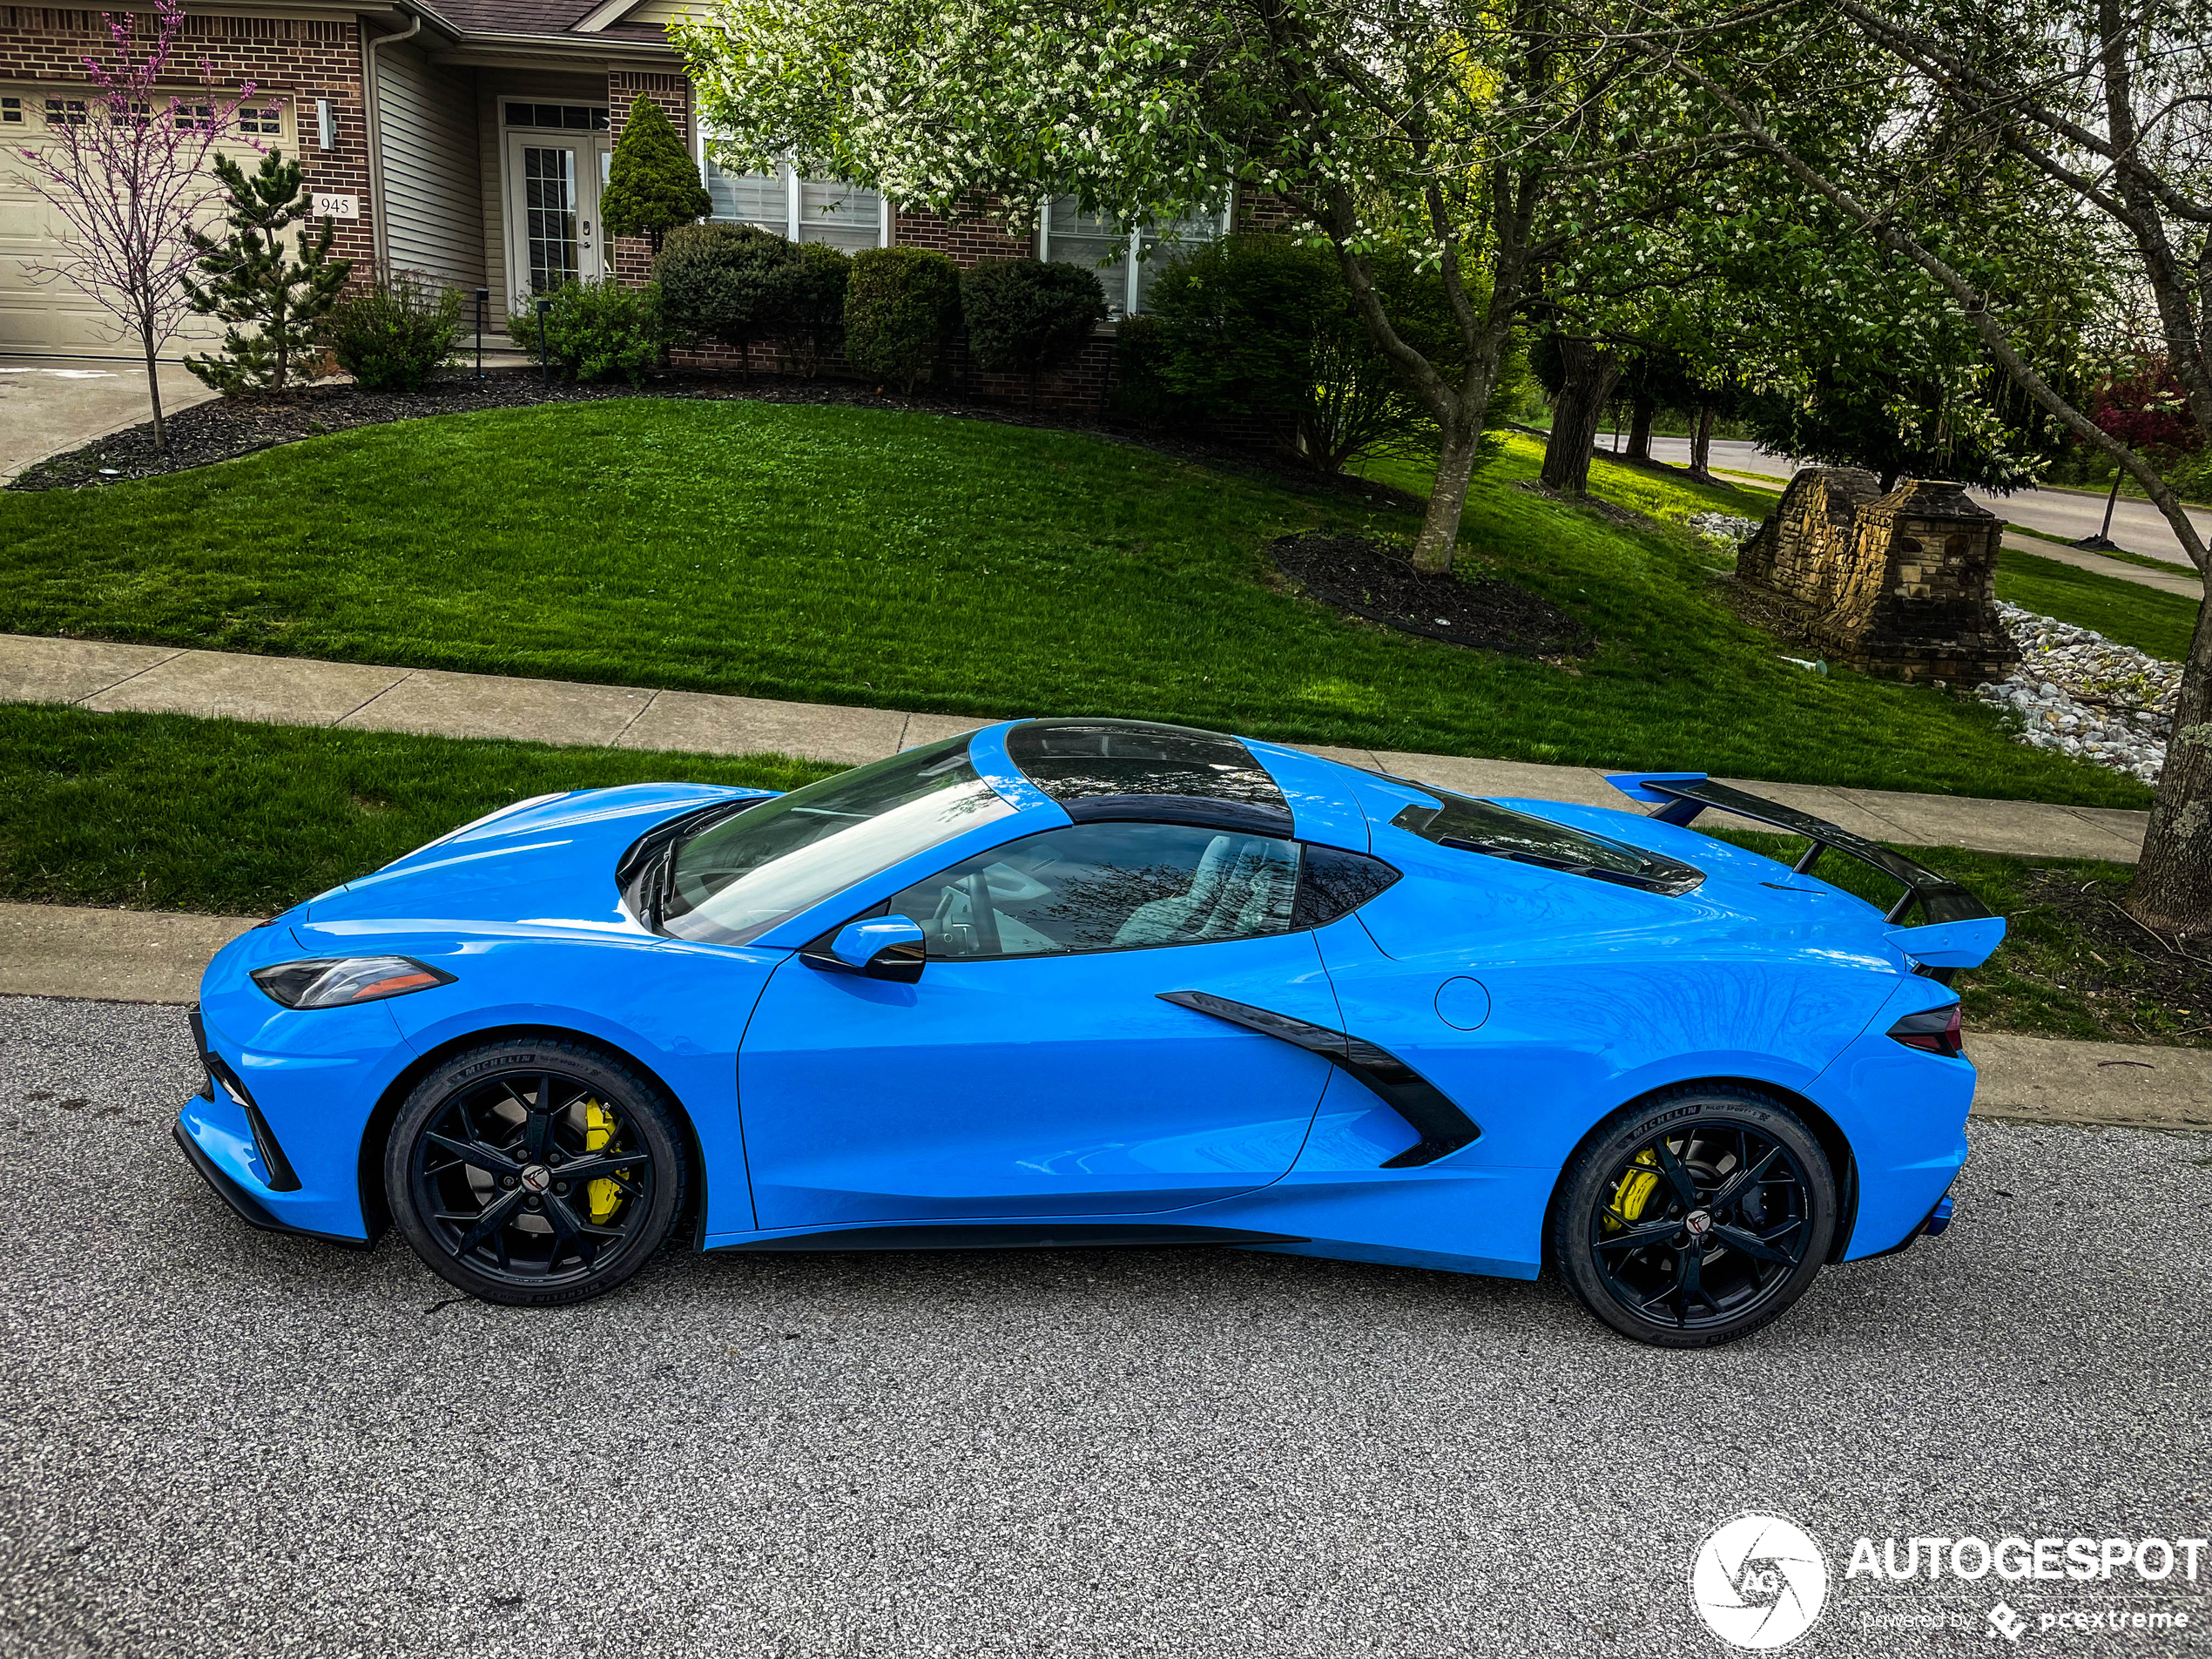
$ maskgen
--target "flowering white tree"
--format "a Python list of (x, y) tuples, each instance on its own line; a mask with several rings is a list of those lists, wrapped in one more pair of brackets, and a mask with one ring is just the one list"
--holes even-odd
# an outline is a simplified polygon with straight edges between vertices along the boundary
[[(206, 164), (254, 85), (246, 82), (234, 97), (182, 96), (162, 89), (179, 79), (172, 66), (185, 23), (181, 0), (158, 0), (154, 39), (142, 47), (131, 14), (102, 14), (114, 50), (111, 61), (84, 56), (87, 85), (57, 85), (46, 115), (47, 146), (21, 149), (31, 187), (63, 219), (59, 259), (30, 267), (37, 275), (69, 281), (116, 320), (123, 337), (137, 340), (145, 361), (156, 449), (167, 448), (156, 360), (192, 307), (183, 279), (199, 255), (189, 233), (220, 192)], [(199, 84), (212, 89), (215, 78), (211, 64), (199, 65)]]
[[(2082, 443), (2111, 457), (2161, 511), (2191, 563), (2212, 583), (2212, 551), (2157, 461), (2093, 420), (2087, 401), (2042, 372), (2023, 345), (2021, 319), (1993, 299), (1983, 250), (1961, 234), (1954, 193), (1961, 182), (2024, 169), (2046, 185), (2047, 212), (2020, 217), (2020, 235), (2052, 237), (2054, 220), (2095, 226), (2108, 249), (2114, 284), (2141, 293), (2156, 316), (2161, 354), (2201, 430), (2212, 430), (2212, 0), (1782, 0), (1730, 14), (1698, 0), (1642, 0), (1633, 15), (1588, 0), (1587, 23), (1617, 27), (1615, 38), (1707, 101), (1714, 126), (1770, 157), (1853, 227), (1954, 304), (2022, 394)], [(2138, 921), (2180, 933), (2212, 933), (2212, 604), (2202, 609), (2184, 666), (2165, 767), (2128, 904)], [(1882, 123), (1858, 129), (1846, 152), (1808, 143), (1800, 64), (1841, 44), (1859, 56), (1889, 111)], [(1850, 87), (1830, 89), (1837, 108), (1849, 108)]]
[[(993, 203), (1013, 222), (1029, 221), (1049, 199), (1067, 194), (1125, 228), (1217, 209), (1232, 185), (1277, 196), (1332, 248), (1366, 327), (1440, 431), (1437, 476), (1413, 557), (1422, 569), (1448, 570), (1487, 406), (1538, 274), (1576, 249), (1607, 243), (1614, 258), (1633, 262), (1641, 231), (1657, 223), (1695, 169), (1699, 145), (1680, 122), (1687, 103), (1669, 79), (1547, 0), (1096, 0), (1077, 8), (1059, 0), (710, 0), (676, 27), (718, 154), (732, 167), (759, 171), (785, 160), (948, 214)], [(1370, 255), (1385, 246), (1412, 250), (1440, 273), (1459, 334), (1451, 364), (1441, 368), (1400, 334), (1375, 280)]]

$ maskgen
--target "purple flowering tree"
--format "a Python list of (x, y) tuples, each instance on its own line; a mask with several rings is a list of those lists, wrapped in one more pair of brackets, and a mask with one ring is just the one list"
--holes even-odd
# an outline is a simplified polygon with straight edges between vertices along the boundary
[[(181, 0), (157, 0), (156, 34), (142, 47), (130, 14), (102, 14), (114, 49), (110, 62), (86, 55), (84, 96), (49, 99), (46, 147), (21, 149), (31, 185), (64, 221), (58, 259), (31, 267), (42, 280), (65, 280), (105, 309), (144, 350), (156, 449), (167, 448), (157, 370), (157, 356), (192, 309), (183, 278), (199, 255), (188, 233), (220, 192), (207, 162), (254, 87), (249, 81), (231, 98), (215, 97), (213, 66), (202, 60), (195, 79), (210, 91), (196, 98), (165, 90), (184, 78), (172, 67), (185, 23)], [(238, 140), (256, 151), (264, 147), (247, 138)]]

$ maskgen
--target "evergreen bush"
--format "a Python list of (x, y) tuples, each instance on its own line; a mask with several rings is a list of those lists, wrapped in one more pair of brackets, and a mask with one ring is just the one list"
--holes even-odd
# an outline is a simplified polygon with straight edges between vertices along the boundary
[(665, 233), (708, 216), (712, 200), (702, 185), (696, 165), (660, 105), (642, 92), (633, 102), (610, 158), (608, 182), (599, 199), (603, 230), (611, 236), (648, 237), (656, 255), (662, 251)]
[(910, 247), (867, 249), (853, 257), (845, 314), (846, 360), (867, 376), (896, 385), (907, 394), (931, 378), (961, 316), (959, 273), (951, 258), (939, 252)]
[(832, 245), (807, 242), (799, 246), (800, 268), (791, 318), (784, 333), (796, 365), (809, 379), (814, 375), (823, 357), (837, 347), (843, 332), (844, 315), (853, 271), (853, 259)]
[(1016, 260), (981, 264), (961, 274), (961, 302), (972, 361), (987, 371), (1022, 374), (1027, 379), (1033, 403), (1040, 377), (1073, 361), (1109, 314), (1096, 273), (1072, 263)]
[(260, 390), (284, 390), (294, 361), (313, 347), (317, 326), (336, 301), (351, 271), (351, 260), (328, 258), (335, 231), (331, 218), (324, 216), (318, 229), (301, 228), (294, 239), (296, 258), (287, 253), (283, 233), (312, 216), (314, 192), (304, 184), (301, 167), (272, 148), (251, 177), (230, 157), (217, 155), (212, 164), (223, 185), (228, 233), (219, 240), (196, 230), (189, 233), (206, 282), (180, 279), (193, 310), (229, 324), (219, 354), (189, 356), (185, 366), (225, 397)]
[[(621, 374), (635, 387), (659, 361), (668, 336), (660, 318), (660, 299), (656, 284), (636, 289), (610, 278), (597, 282), (568, 281), (552, 293), (537, 297), (551, 302), (544, 321), (545, 350), (551, 368), (564, 380), (589, 383)], [(529, 308), (509, 314), (507, 332), (518, 347), (536, 356), (540, 352), (540, 324), (534, 300)]]
[(748, 226), (718, 223), (680, 227), (670, 233), (653, 266), (665, 327), (675, 343), (693, 346), (706, 339), (719, 341), (744, 358), (755, 336), (785, 334), (792, 328), (806, 279), (801, 250), (780, 236)]
[(323, 321), (317, 336), (362, 390), (420, 392), (432, 373), (454, 357), (464, 302), (461, 291), (453, 288), (437, 289), (418, 273), (396, 272), (382, 281), (340, 300)]
[[(1133, 410), (1148, 398), (1166, 423), (1206, 423), (1274, 415), (1294, 422), (1298, 451), (1318, 470), (1333, 473), (1360, 455), (1420, 450), (1433, 441), (1433, 424), (1367, 331), (1333, 253), (1278, 235), (1242, 234), (1195, 248), (1162, 273), (1149, 295), (1156, 331), (1142, 344), (1144, 361), (1132, 378), (1124, 343), (1123, 376), (1133, 382), (1118, 406)], [(1440, 276), (1403, 254), (1383, 249), (1368, 256), (1375, 286), (1395, 330), (1450, 380), (1465, 366), (1460, 336)], [(1500, 377), (1498, 399), (1518, 396), (1524, 376), (1511, 364)]]

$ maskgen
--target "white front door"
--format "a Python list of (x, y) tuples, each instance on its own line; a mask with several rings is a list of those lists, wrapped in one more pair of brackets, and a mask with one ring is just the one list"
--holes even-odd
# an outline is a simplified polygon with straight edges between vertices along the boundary
[(598, 213), (605, 136), (593, 132), (509, 131), (506, 142), (507, 244), (511, 287), (516, 305), (525, 304), (531, 295), (550, 292), (572, 279), (593, 282), (604, 275)]

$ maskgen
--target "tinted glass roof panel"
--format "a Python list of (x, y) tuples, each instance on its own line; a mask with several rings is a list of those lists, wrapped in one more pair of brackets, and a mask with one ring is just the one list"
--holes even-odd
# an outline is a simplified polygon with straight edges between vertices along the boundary
[(1018, 766), (1044, 792), (1061, 804), (1102, 797), (1172, 796), (1231, 802), (1287, 814), (1289, 807), (1279, 787), (1242, 742), (1226, 735), (1163, 724), (1122, 721), (1036, 720), (1016, 726), (1007, 735), (1007, 751)]

